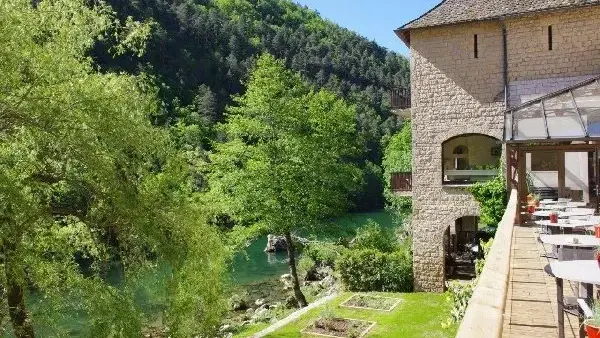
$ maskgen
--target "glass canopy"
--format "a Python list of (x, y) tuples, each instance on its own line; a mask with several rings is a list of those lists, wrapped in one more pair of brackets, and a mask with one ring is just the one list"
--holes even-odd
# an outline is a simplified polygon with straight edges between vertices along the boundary
[(595, 78), (574, 86), (529, 102), (505, 112), (505, 142), (553, 140), (562, 139), (568, 140), (592, 138), (600, 138), (600, 85), (599, 78)]

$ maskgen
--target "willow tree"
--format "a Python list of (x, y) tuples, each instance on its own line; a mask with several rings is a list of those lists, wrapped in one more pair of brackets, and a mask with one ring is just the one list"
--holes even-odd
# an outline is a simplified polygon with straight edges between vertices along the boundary
[[(148, 115), (157, 110), (156, 93), (144, 75), (136, 76), (99, 72), (87, 54), (99, 38), (111, 39), (115, 52), (130, 50), (141, 52), (149, 26), (128, 20), (126, 24), (118, 24), (109, 8), (100, 3), (83, 0), (9, 0), (0, 2), (0, 154), (0, 319), (1, 330), (13, 330), (15, 337), (33, 337), (39, 329), (46, 336), (69, 336), (63, 319), (79, 318), (78, 330), (90, 336), (119, 337), (139, 336), (145, 326), (160, 318), (176, 337), (210, 333), (219, 322), (222, 306), (220, 283), (224, 251), (215, 230), (197, 221), (202, 218), (193, 196), (187, 164), (171, 145), (166, 132), (150, 126)], [(165, 261), (170, 270), (163, 285), (165, 291), (158, 313), (144, 311), (134, 296), (142, 291), (138, 282), (142, 272), (153, 272), (158, 261)], [(106, 278), (111, 266), (119, 266), (123, 277), (120, 283), (112, 283)]]
[(348, 105), (327, 91), (313, 91), (299, 75), (286, 69), (281, 62), (268, 55), (264, 55), (259, 58), (247, 84), (247, 90), (245, 94), (235, 99), (237, 106), (228, 108), (226, 123), (219, 126), (226, 139), (215, 146), (215, 151), (210, 158), (212, 167), (209, 183), (212, 193), (225, 202), (228, 211), (239, 225), (250, 225), (264, 232), (284, 235), (288, 243), (288, 255), (295, 296), (301, 306), (306, 306), (307, 302), (301, 291), (296, 271), (295, 250), (292, 233), (300, 232), (307, 234), (327, 227), (331, 217), (347, 212), (349, 193), (359, 187), (361, 172), (351, 163), (351, 157), (357, 155), (355, 123), (355, 108)]

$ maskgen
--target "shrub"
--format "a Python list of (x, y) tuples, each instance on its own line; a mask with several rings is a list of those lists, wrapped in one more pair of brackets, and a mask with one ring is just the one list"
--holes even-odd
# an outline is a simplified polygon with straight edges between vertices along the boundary
[(303, 252), (303, 256), (309, 258), (313, 261), (318, 265), (323, 266), (334, 266), (335, 262), (345, 248), (341, 246), (330, 243), (320, 242), (311, 243), (305, 248)]
[(481, 241), (481, 245), (483, 252), (483, 258), (475, 260), (475, 267), (476, 275), (478, 278), (483, 270), (485, 264), (485, 260), (492, 246), (493, 242), (493, 238), (486, 242), (485, 243), (482, 239)]
[(451, 281), (446, 283), (447, 286), (446, 297), (447, 302), (450, 303), (451, 308), (450, 311), (450, 317), (441, 325), (444, 327), (448, 327), (461, 321), (464, 316), (470, 299), (477, 282), (476, 280), (468, 282)]
[(316, 269), (317, 265), (317, 264), (311, 257), (304, 255), (298, 260), (297, 267), (298, 271), (298, 275), (302, 277), (303, 278), (310, 272)]
[(468, 189), (479, 204), (481, 210), (480, 223), (483, 226), (496, 228), (500, 222), (506, 209), (507, 201), (507, 193), (505, 180), (502, 172), (500, 172), (493, 180), (485, 182), (479, 182), (473, 185)]
[(340, 277), (346, 288), (352, 291), (373, 291), (396, 292), (410, 292), (413, 288), (412, 261), (412, 257), (402, 252), (382, 252), (372, 249), (355, 249), (344, 252), (337, 261), (336, 268), (340, 275)]
[(349, 246), (353, 249), (373, 249), (382, 252), (392, 252), (398, 249), (398, 242), (395, 235), (392, 231), (388, 231), (381, 228), (379, 224), (373, 220), (369, 219), (366, 224), (357, 230), (357, 234)]

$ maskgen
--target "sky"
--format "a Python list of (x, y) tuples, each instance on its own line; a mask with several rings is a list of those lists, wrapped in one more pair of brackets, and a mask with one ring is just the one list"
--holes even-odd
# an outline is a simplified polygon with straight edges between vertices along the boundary
[(408, 56), (408, 50), (402, 41), (394, 34), (393, 30), (418, 17), (439, 3), (442, 0), (292, 0), (319, 12), (321, 16), (341, 26), (356, 32), (370, 40), (374, 40), (379, 44), (392, 50)]

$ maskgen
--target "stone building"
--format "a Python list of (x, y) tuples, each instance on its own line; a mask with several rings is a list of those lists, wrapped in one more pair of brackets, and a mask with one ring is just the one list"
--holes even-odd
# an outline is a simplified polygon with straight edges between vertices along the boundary
[(505, 128), (505, 112), (511, 108), (594, 77), (600, 74), (600, 0), (446, 0), (420, 17), (397, 29), (396, 33), (411, 50), (411, 114), (413, 133), (413, 161), (412, 184), (414, 240), (413, 244), (415, 289), (426, 291), (440, 291), (444, 290), (446, 250), (456, 244), (457, 231), (476, 230), (479, 207), (465, 187), (475, 182), (492, 178), (497, 172), (504, 146)]

